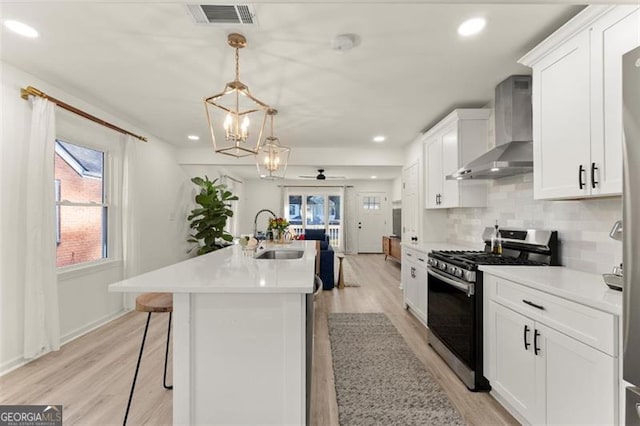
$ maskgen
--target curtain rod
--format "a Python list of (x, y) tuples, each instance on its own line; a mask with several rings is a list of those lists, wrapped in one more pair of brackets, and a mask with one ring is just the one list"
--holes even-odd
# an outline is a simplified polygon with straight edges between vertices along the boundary
[(27, 101), (30, 95), (37, 96), (48, 100), (60, 107), (68, 111), (78, 115), (84, 118), (116, 131), (136, 138), (144, 142), (148, 141), (146, 137), (135, 134), (128, 131), (92, 115), (66, 103), (48, 95), (41, 91), (29, 85), (27, 88), (21, 88), (21, 97)]
[(227, 178), (237, 183), (243, 184), (243, 181), (235, 178), (226, 174), (225, 174), (220, 177), (222, 178)]

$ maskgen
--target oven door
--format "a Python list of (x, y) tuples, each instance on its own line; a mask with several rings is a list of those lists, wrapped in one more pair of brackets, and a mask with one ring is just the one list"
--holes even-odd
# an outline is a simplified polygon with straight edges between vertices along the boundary
[(474, 292), (474, 284), (465, 282), (446, 275), (429, 265), (428, 270), (428, 325), (430, 333), (436, 336), (445, 347), (460, 361), (472, 371), (476, 371), (476, 304)]

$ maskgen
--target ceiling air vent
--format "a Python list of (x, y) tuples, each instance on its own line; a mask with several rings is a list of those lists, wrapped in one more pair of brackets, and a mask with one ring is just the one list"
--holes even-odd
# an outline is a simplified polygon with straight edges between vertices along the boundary
[(199, 5), (189, 4), (187, 7), (194, 20), (198, 24), (211, 24), (234, 25), (240, 24), (243, 25), (257, 25), (254, 13), (251, 6), (247, 5)]

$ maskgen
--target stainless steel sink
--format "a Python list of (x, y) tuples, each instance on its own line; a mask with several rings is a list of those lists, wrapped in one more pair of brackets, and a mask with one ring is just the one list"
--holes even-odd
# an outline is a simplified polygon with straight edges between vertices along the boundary
[(304, 250), (279, 250), (267, 250), (255, 256), (256, 259), (271, 260), (294, 259), (298, 259), (302, 258), (304, 254)]

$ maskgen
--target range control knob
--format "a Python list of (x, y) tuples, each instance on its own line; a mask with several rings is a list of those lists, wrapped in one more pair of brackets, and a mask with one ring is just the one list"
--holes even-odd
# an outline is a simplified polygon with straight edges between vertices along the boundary
[(446, 271), (447, 269), (447, 264), (443, 262), (439, 262), (438, 266), (440, 270)]
[(463, 274), (463, 273), (462, 269), (458, 268), (456, 268), (454, 272), (454, 275), (459, 278), (462, 278)]

